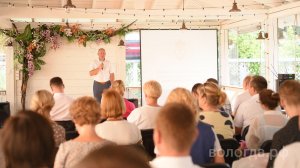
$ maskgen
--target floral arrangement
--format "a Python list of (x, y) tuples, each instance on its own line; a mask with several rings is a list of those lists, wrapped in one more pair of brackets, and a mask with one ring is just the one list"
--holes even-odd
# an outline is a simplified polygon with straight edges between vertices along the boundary
[(105, 30), (99, 31), (101, 30), (84, 31), (80, 29), (78, 24), (70, 26), (69, 24), (65, 25), (42, 25), (35, 28), (31, 28), (30, 24), (27, 25), (23, 33), (19, 33), (17, 29), (15, 28), (11, 30), (4, 29), (0, 29), (0, 33), (2, 33), (14, 39), (14, 57), (18, 63), (22, 65), (21, 69), (22, 73), (21, 99), (22, 107), (24, 110), (25, 108), (26, 93), (27, 87), (28, 79), (33, 75), (35, 70), (41, 70), (41, 66), (46, 63), (41, 58), (46, 54), (47, 50), (46, 44), (49, 44), (51, 49), (57, 50), (61, 45), (60, 38), (66, 38), (70, 42), (78, 41), (76, 42), (81, 45), (86, 46), (87, 42), (108, 43), (110, 42), (110, 38), (116, 35), (123, 36), (127, 33), (131, 31), (129, 28), (135, 21), (130, 24), (126, 26), (122, 25), (122, 27), (118, 29), (109, 28)]

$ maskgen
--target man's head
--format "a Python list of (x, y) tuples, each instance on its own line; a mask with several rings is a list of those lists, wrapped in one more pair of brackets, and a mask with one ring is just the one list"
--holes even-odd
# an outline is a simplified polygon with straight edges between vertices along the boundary
[[(294, 80), (288, 80), (284, 82), (280, 85), (279, 91), (280, 99), (281, 106), (282, 105), (285, 109), (287, 106), (292, 107), (300, 107), (300, 84), (298, 81)], [(288, 111), (286, 110), (289, 116), (290, 116)]]
[(100, 61), (104, 61), (105, 59), (106, 53), (104, 48), (100, 48), (98, 51), (98, 56)]
[(250, 83), (252, 76), (248, 75), (244, 78), (243, 83), (243, 89), (245, 90), (249, 90), (250, 86)]
[(64, 85), (62, 79), (59, 77), (52, 77), (54, 78), (50, 79), (50, 85), (52, 92), (57, 93), (62, 93), (64, 90)]
[(251, 96), (256, 95), (254, 94), (259, 94), (262, 90), (267, 88), (267, 82), (265, 78), (261, 76), (257, 75), (255, 77), (254, 75), (251, 79), (249, 88), (249, 92)]
[(162, 108), (157, 117), (154, 132), (154, 141), (156, 148), (157, 146), (158, 151), (161, 156), (185, 156), (189, 155), (190, 149), (196, 138), (197, 134), (196, 123), (194, 115), (190, 108), (183, 104), (177, 103), (168, 103)]

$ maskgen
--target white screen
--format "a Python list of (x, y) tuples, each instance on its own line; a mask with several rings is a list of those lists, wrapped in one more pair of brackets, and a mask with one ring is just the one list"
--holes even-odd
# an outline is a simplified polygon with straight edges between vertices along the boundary
[[(161, 84), (163, 92), (161, 97), (159, 99), (159, 104), (163, 105), (167, 97), (171, 90), (177, 87), (183, 87), (190, 90), (195, 83), (201, 83), (205, 82), (207, 78), (217, 78), (218, 74), (217, 41), (217, 34), (216, 30), (141, 30), (141, 57), (142, 79), (142, 85), (149, 80), (156, 80)], [(144, 96), (143, 98), (143, 105), (144, 103)]]

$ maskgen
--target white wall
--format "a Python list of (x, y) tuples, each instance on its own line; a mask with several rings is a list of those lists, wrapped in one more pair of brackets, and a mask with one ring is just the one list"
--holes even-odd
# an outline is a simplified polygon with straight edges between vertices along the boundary
[[(39, 71), (35, 71), (34, 75), (29, 79), (27, 91), (26, 103), (26, 107), (29, 108), (29, 103), (31, 98), (35, 91), (42, 89), (46, 89), (50, 91), (49, 81), (52, 77), (57, 76), (61, 77), (63, 79), (65, 86), (65, 93), (74, 98), (86, 95), (91, 96), (93, 95), (92, 87), (93, 81), (92, 77), (89, 76), (89, 71), (90, 65), (94, 59), (98, 59), (97, 53), (98, 49), (102, 47), (106, 49), (106, 59), (110, 60), (112, 64), (115, 68), (115, 79), (125, 80), (125, 67), (125, 47), (117, 46), (119, 41), (119, 37), (113, 37), (110, 44), (104, 44), (88, 43), (86, 47), (81, 46), (83, 45), (78, 45), (76, 41), (71, 43), (63, 41), (60, 48), (56, 50), (48, 50), (47, 54), (43, 58), (47, 65), (42, 66), (42, 70)], [(17, 92), (17, 109), (21, 109), (21, 96), (20, 92), (21, 84), (21, 80), (18, 79), (16, 88)]]

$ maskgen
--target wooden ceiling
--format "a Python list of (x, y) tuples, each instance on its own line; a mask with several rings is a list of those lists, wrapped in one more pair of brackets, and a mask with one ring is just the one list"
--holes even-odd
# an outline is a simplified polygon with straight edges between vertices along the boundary
[(267, 11), (272, 8), (296, 2), (300, 0), (235, 0), (242, 12), (234, 13), (228, 11), (232, 8), (233, 0), (71, 0), (76, 9), (65, 10), (63, 7), (67, 0), (0, 0), (0, 27), (4, 27), (9, 24), (10, 20), (18, 21), (39, 22), (35, 24), (65, 22), (67, 21), (82, 24), (86, 29), (97, 28), (97, 29), (106, 27), (130, 23), (136, 19), (135, 28), (179, 28), (184, 19), (188, 28), (193, 28), (216, 27), (229, 20), (235, 20), (259, 18), (266, 15)]

